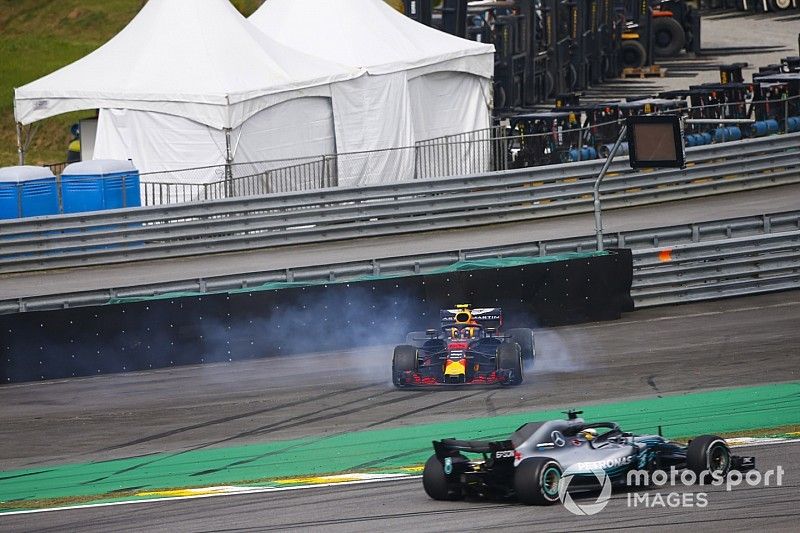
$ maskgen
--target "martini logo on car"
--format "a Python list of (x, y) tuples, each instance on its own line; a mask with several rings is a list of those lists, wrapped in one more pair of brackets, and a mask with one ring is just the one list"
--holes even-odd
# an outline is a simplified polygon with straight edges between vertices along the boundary
[(633, 461), (634, 456), (629, 456), (625, 457), (619, 457), (600, 461), (586, 462), (581, 462), (575, 463), (574, 468), (578, 470), (587, 471), (601, 469), (605, 470), (629, 464)]

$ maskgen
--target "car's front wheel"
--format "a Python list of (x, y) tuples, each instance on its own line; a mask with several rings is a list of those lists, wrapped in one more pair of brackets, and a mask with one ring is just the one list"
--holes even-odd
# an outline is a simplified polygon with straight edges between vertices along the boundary
[(417, 371), (417, 349), (409, 345), (399, 345), (394, 350), (392, 368), (392, 376), (393, 384), (397, 387), (402, 387), (403, 383), (400, 379), (401, 374), (408, 371)]
[(523, 379), (522, 359), (521, 352), (518, 344), (514, 343), (506, 343), (498, 346), (496, 355), (497, 361), (497, 367), (498, 371), (504, 371), (510, 373), (510, 378), (509, 385), (518, 385), (522, 383)]
[(514, 476), (514, 487), (519, 501), (527, 505), (551, 505), (559, 501), (559, 491), (562, 475), (562, 470), (560, 464), (552, 458), (534, 457), (523, 460), (516, 468)]
[(713, 435), (703, 435), (691, 440), (687, 448), (686, 466), (699, 475), (705, 471), (723, 476), (727, 474), (731, 465), (731, 457), (730, 450), (725, 440), (720, 437)]

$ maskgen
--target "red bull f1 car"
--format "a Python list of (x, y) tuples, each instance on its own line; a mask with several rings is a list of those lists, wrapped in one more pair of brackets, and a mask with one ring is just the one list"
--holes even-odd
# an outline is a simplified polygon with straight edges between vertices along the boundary
[[(713, 484), (723, 479), (731, 469), (743, 471), (755, 468), (755, 458), (733, 455), (724, 439), (713, 435), (705, 435), (694, 438), (686, 445), (668, 440), (659, 435), (637, 435), (623, 431), (615, 422), (587, 423), (577, 416), (580, 411), (570, 411), (568, 419), (526, 423), (517, 429), (507, 440), (487, 441), (447, 439), (433, 442), (434, 453), (425, 464), (423, 474), (423, 488), (430, 497), (437, 500), (454, 500), (470, 497), (514, 498), (528, 505), (549, 505), (564, 499), (565, 492), (601, 490), (609, 496), (613, 486), (649, 487), (658, 473), (687, 470), (694, 483)], [(465, 454), (479, 455), (479, 459), (470, 459)]]
[(413, 387), (475, 384), (488, 385), (519, 385), (523, 380), (523, 364), (532, 365), (535, 358), (535, 344), (532, 330), (525, 328), (502, 330), (503, 317), (501, 308), (473, 308), (467, 304), (462, 304), (453, 309), (440, 310), (440, 328), (408, 333), (406, 344), (394, 348), (392, 375), (394, 385), (400, 388)]

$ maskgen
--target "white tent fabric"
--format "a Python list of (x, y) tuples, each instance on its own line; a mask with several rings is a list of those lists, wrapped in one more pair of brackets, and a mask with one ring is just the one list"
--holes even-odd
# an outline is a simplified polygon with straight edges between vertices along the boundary
[[(102, 110), (99, 118), (97, 144), (101, 147), (95, 158), (112, 159), (127, 159), (126, 155), (135, 154), (135, 160), (141, 160), (150, 173), (187, 167), (176, 166), (195, 156), (195, 167), (222, 165), (226, 159), (226, 144), (224, 131), (205, 127), (186, 118), (169, 115), (131, 110)], [(234, 163), (297, 158), (321, 154), (335, 153), (332, 110), (329, 98), (310, 97), (287, 101), (260, 112), (231, 132)], [(288, 129), (283, 119), (286, 115), (293, 117), (294, 125)]]
[(338, 158), (339, 184), (359, 185), (408, 179), (414, 177), (414, 142), (438, 136), (456, 134), (489, 127), (491, 110), (491, 80), (494, 64), (494, 46), (458, 38), (415, 22), (396, 11), (381, 0), (267, 0), (249, 19), (256, 27), (283, 44), (337, 63), (368, 70), (367, 76), (346, 84), (335, 84), (332, 90), (337, 153), (406, 147), (408, 149)]
[[(200, 184), (219, 182), (225, 178), (222, 167), (226, 162), (226, 140), (224, 131), (206, 126), (183, 117), (135, 110), (101, 109), (94, 158), (113, 159), (130, 159), (147, 172), (141, 177), (142, 182)], [(335, 153), (333, 114), (330, 98), (308, 97), (290, 100), (261, 111), (231, 132), (234, 178), (254, 175), (272, 169), (307, 163), (312, 157)], [(246, 185), (235, 180), (234, 190), (241, 186), (250, 194), (284, 190), (265, 181), (248, 180)], [(189, 200), (185, 196), (191, 189), (176, 191), (170, 201)], [(301, 188), (312, 188), (313, 182), (295, 184)], [(269, 161), (255, 166), (246, 163)]]
[[(69, 111), (100, 108), (94, 158), (131, 159), (144, 175), (141, 182), (206, 184), (224, 179), (221, 168), (152, 175), (148, 173), (226, 164), (226, 129), (231, 129), (233, 163), (335, 153), (331, 85), (362, 77), (364, 70), (343, 66), (297, 51), (272, 40), (255, 28), (226, 0), (149, 0), (137, 16), (114, 38), (94, 52), (72, 64), (15, 91), (16, 120), (24, 124)], [(235, 166), (241, 173), (258, 172), (252, 166)]]
[(136, 17), (117, 35), (93, 53), (53, 73), (15, 90), (15, 115), (18, 122), (26, 124), (65, 112), (87, 109), (131, 109), (157, 112), (186, 118), (217, 129), (237, 127), (251, 116), (268, 107), (296, 97), (299, 90), (306, 96), (329, 96), (329, 83), (358, 77), (362, 72), (325, 61), (286, 47), (265, 36), (246, 21), (227, 0), (149, 0)]
[(451, 69), (467, 71), (488, 78), (493, 74), (494, 46), (458, 38), (418, 23), (403, 15), (381, 0), (268, 0), (249, 18), (250, 22), (274, 39), (293, 48), (339, 63), (366, 68), (372, 75), (377, 75), (442, 64), (452, 60), (463, 60)]
[(345, 155), (338, 158), (339, 184), (344, 185), (362, 185), (412, 179), (414, 174), (414, 141), (407, 87), (406, 72), (396, 72), (375, 78), (363, 77), (347, 84), (334, 84), (332, 88), (334, 117), (336, 128), (337, 153)]

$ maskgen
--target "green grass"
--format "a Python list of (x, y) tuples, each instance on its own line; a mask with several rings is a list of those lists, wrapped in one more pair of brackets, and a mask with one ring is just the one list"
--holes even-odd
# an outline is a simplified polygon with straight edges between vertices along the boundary
[[(13, 89), (43, 76), (84, 56), (109, 40), (133, 18), (145, 2), (139, 0), (0, 0), (0, 166), (17, 164), (15, 123), (13, 115)], [(91, 110), (57, 116), (40, 122), (27, 158), (29, 164), (56, 163), (64, 160), (66, 148), (70, 139), (69, 126), (80, 118), (94, 115)], [(233, 4), (247, 17), (261, 4), (261, 0), (233, 0)]]

